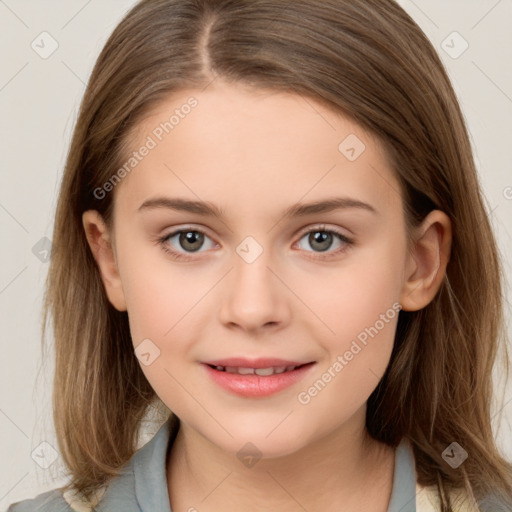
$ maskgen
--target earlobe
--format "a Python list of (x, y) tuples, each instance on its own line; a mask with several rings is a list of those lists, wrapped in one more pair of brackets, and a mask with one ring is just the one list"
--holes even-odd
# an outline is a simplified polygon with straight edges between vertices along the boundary
[(452, 230), (450, 218), (443, 212), (438, 209), (430, 212), (416, 231), (413, 243), (406, 266), (400, 303), (405, 311), (416, 311), (425, 307), (433, 300), (443, 281), (450, 256), (452, 240)]
[(114, 307), (120, 311), (127, 311), (126, 303), (112, 243), (111, 237), (107, 227), (101, 215), (96, 210), (89, 210), (83, 213), (82, 218), (83, 225), (89, 246), (100, 271), (101, 277), (109, 300)]

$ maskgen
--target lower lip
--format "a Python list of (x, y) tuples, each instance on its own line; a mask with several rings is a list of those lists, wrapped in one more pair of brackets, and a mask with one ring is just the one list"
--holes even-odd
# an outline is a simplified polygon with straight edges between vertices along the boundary
[(311, 369), (315, 363), (310, 363), (297, 369), (287, 372), (266, 376), (260, 376), (255, 374), (245, 375), (241, 375), (237, 373), (230, 373), (214, 369), (208, 365), (203, 364), (207, 372), (216, 384), (228, 391), (232, 392), (238, 395), (248, 397), (263, 397), (272, 395), (281, 391), (291, 386), (302, 379)]

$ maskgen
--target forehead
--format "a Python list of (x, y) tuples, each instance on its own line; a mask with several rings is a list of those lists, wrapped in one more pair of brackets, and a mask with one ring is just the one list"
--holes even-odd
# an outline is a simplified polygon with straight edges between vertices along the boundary
[(214, 82), (203, 91), (194, 89), (178, 91), (157, 105), (137, 126), (130, 138), (130, 150), (138, 153), (135, 164), (116, 190), (117, 199), (126, 207), (139, 205), (151, 195), (167, 193), (192, 199), (209, 199), (229, 209), (230, 204), (240, 214), (274, 208), (278, 210), (302, 199), (312, 201), (330, 195), (351, 195), (360, 200), (379, 204), (383, 207), (396, 207), (401, 201), (397, 179), (390, 167), (383, 147), (378, 140), (351, 119), (329, 109), (324, 104), (299, 94), (253, 89), (244, 86)]

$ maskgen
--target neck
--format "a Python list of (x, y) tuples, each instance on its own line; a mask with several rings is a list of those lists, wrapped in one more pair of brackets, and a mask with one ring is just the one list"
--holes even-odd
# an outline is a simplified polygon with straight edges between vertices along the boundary
[(390, 499), (394, 467), (394, 450), (370, 437), (364, 427), (364, 409), (363, 416), (353, 417), (350, 423), (311, 444), (300, 448), (292, 454), (274, 458), (263, 458), (250, 467), (243, 465), (235, 454), (225, 452), (196, 431), (182, 423), (169, 455), (167, 463), (167, 475), (169, 494), (172, 510), (199, 510), (203, 512), (242, 510), (249, 512), (262, 510), (275, 509), (285, 512), (303, 509), (328, 511), (332, 510), (385, 512)]

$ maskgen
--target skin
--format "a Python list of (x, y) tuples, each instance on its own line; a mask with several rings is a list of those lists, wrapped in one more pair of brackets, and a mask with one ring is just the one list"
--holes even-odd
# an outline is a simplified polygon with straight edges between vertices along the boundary
[[(166, 463), (171, 510), (230, 511), (240, 510), (327, 511), (387, 511), (393, 482), (394, 450), (368, 437), (365, 427), (366, 402), (385, 371), (391, 355), (398, 316), (388, 321), (375, 337), (306, 405), (296, 399), (349, 349), (352, 341), (397, 302), (407, 311), (422, 309), (434, 298), (444, 276), (451, 246), (450, 219), (439, 210), (430, 213), (408, 242), (399, 185), (379, 142), (350, 120), (311, 100), (295, 94), (268, 92), (216, 81), (205, 90), (185, 90), (171, 96), (140, 123), (133, 135), (134, 151), (142, 145), (150, 133), (193, 94), (199, 104), (116, 186), (113, 229), (109, 231), (97, 211), (84, 212), (83, 222), (89, 243), (98, 264), (109, 300), (119, 310), (128, 312), (134, 348), (148, 338), (161, 352), (149, 366), (140, 365), (159, 397), (181, 420), (181, 428)], [(199, 362), (234, 356), (279, 358), (317, 362), (304, 380), (270, 397), (242, 398), (220, 388), (208, 378)], [(335, 196), (349, 197), (372, 205), (377, 214), (357, 207), (285, 219), (282, 212), (291, 205), (327, 199)], [(208, 201), (225, 210), (223, 219), (163, 208), (137, 210), (146, 200), (163, 196)], [(178, 235), (161, 245), (156, 239), (179, 229), (204, 231), (206, 238), (196, 253), (180, 244)], [(320, 227), (337, 230), (354, 242), (349, 246), (334, 235), (330, 246), (324, 253), (306, 233)], [(355, 161), (350, 161), (337, 148), (349, 134), (355, 134), (367, 147)], [(249, 264), (235, 250), (248, 235), (254, 238), (264, 251)], [(263, 456), (252, 468), (242, 464), (236, 454), (250, 440)], [(190, 261), (176, 260), (162, 249), (164, 245), (191, 257)]]

